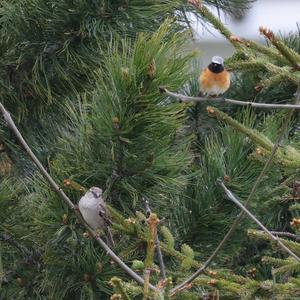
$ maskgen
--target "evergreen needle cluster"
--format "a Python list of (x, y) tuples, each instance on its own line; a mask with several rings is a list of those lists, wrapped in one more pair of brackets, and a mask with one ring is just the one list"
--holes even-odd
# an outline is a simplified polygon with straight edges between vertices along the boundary
[[(300, 158), (298, 118), (291, 110), (276, 111), (243, 107), (238, 110), (234, 105), (220, 102), (207, 108), (204, 103), (178, 103), (159, 91), (160, 86), (192, 96), (197, 95), (199, 89), (195, 73), (195, 55), (185, 50), (190, 37), (188, 16), (191, 12), (205, 24), (212, 23), (234, 46), (237, 52), (225, 63), (234, 73), (230, 97), (239, 100), (275, 103), (292, 103), (299, 100), (299, 91), (294, 95), (300, 80), (299, 31), (284, 38), (263, 27), (258, 29), (268, 42), (263, 45), (234, 36), (205, 5), (210, 5), (240, 18), (252, 1), (247, 0), (191, 1), (78, 1), (13, 0), (0, 2), (1, 103), (12, 113), (13, 119), (44, 168), (71, 200), (71, 206), (76, 205), (83, 192), (93, 186), (101, 186), (113, 222), (112, 229), (116, 245), (113, 250), (141, 281), (125, 273), (123, 269), (100, 248), (94, 233), (81, 224), (77, 214), (56, 195), (26, 154), (8, 123), (2, 118), (0, 131), (0, 299), (205, 299), (209, 297), (215, 299), (296, 299), (300, 297), (299, 262), (282, 251), (281, 243), (298, 257), (300, 255), (299, 218), (300, 181), (298, 169)], [(208, 267), (206, 259), (211, 255), (239, 213), (239, 208), (229, 201), (221, 188), (215, 184), (219, 177), (241, 201), (247, 199), (248, 210), (280, 240), (278, 244), (248, 219), (243, 219), (218, 256), (212, 256), (213, 265)], [(181, 286), (197, 270), (201, 270), (198, 277)], [(157, 242), (161, 251), (157, 257)]]

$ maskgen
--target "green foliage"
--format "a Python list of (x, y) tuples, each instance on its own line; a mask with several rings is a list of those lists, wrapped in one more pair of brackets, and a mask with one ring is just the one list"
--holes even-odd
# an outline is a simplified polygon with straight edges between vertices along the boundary
[(160, 231), (162, 234), (164, 238), (165, 242), (170, 249), (174, 248), (175, 243), (174, 238), (172, 234), (169, 229), (165, 226), (161, 226)]
[[(158, 87), (163, 84), (172, 89), (180, 89), (190, 95), (198, 95), (198, 85), (192, 63), (192, 56), (186, 53), (185, 44), (188, 36), (183, 30), (188, 24), (184, 14), (195, 11), (195, 7), (183, 1), (69, 1), (13, 0), (0, 3), (1, 64), (0, 81), (2, 88), (1, 99), (17, 118), (30, 145), (59, 184), (67, 177), (87, 188), (96, 184), (105, 190), (104, 197), (111, 203), (108, 207), (113, 222), (112, 229), (118, 245), (114, 250), (129, 265), (141, 273), (149, 238), (145, 215), (139, 211), (132, 218), (135, 209), (141, 209), (143, 196), (149, 198), (152, 210), (166, 220), (168, 226), (158, 226), (158, 232), (168, 274), (173, 275), (173, 282), (168, 278), (165, 283), (167, 291), (200, 267), (222, 237), (239, 211), (225, 197), (215, 182), (220, 177), (243, 201), (247, 197), (273, 146), (286, 114), (245, 109), (240, 111), (221, 103), (215, 111), (222, 124), (209, 117), (203, 104), (174, 104), (159, 93)], [(126, 299), (140, 299), (142, 290), (117, 268), (86, 232), (66, 206), (60, 201), (23, 157), (10, 132), (1, 123), (0, 134), (8, 159), (17, 169), (24, 168), (25, 172), (12, 179), (1, 179), (0, 194), (0, 299), (108, 299), (114, 291)], [(244, 233), (251, 222), (244, 220), (219, 260), (215, 261), (214, 270), (208, 270), (194, 281), (192, 287), (175, 296), (179, 299), (197, 299), (201, 296), (225, 299), (269, 299), (275, 295), (281, 300), (299, 295), (299, 264), (292, 259), (283, 257), (278, 246), (259, 231), (249, 231), (250, 242)], [(238, 99), (272, 102), (291, 98), (298, 80), (299, 32), (284, 39), (272, 36), (262, 29), (270, 44), (260, 45), (250, 41), (232, 39), (232, 33), (204, 6), (198, 16), (211, 22), (235, 45), (237, 52), (226, 64), (236, 71), (249, 71), (234, 77), (229, 95)], [(299, 218), (298, 192), (299, 136), (296, 117), (290, 134), (286, 134), (275, 159), (275, 165), (265, 174), (263, 183), (258, 187), (250, 207), (262, 222), (273, 230), (286, 230), (297, 233), (296, 221), (291, 218)], [(251, 1), (242, 0), (216, 1), (202, 1), (238, 16)], [(79, 190), (68, 188), (66, 192), (75, 204), (82, 195)], [(284, 243), (299, 255), (300, 247), (298, 242), (282, 239)], [(152, 282), (158, 281), (158, 274), (152, 273)], [(275, 266), (272, 279), (269, 265)], [(241, 276), (219, 266), (238, 271)], [(176, 17), (160, 26), (169, 16)], [(157, 269), (157, 257), (152, 265)], [(260, 255), (265, 255), (264, 261), (260, 262)]]
[(2, 90), (1, 97), (11, 111), (20, 113), (37, 112), (46, 108), (45, 104), (58, 103), (70, 96), (75, 96), (79, 93), (93, 87), (93, 73), (101, 64), (101, 58), (106, 56), (97, 45), (107, 41), (118, 34), (135, 36), (136, 32), (155, 31), (168, 16), (172, 16), (179, 3), (178, 1), (149, 1), (145, 3), (138, 1), (131, 2), (123, 1), (54, 1), (29, 0), (25, 1), (2, 1), (1, 6), (1, 28), (0, 33), (1, 39), (2, 73), (1, 80)]
[[(177, 209), (178, 222), (176, 228), (182, 229), (182, 234), (188, 241), (199, 242), (210, 245), (213, 248), (215, 242), (223, 235), (228, 223), (230, 219), (236, 215), (237, 211), (228, 200), (224, 199), (222, 191), (216, 186), (216, 179), (227, 177), (229, 184), (241, 198), (245, 198), (248, 194), (254, 181), (260, 170), (259, 166), (248, 158), (254, 148), (244, 136), (229, 127), (219, 127), (217, 132), (212, 132), (206, 138), (204, 146), (194, 151), (200, 151), (201, 155), (199, 163), (199, 173), (189, 189), (189, 194), (190, 198), (185, 201), (184, 205), (181, 209)], [(253, 113), (248, 111), (241, 114), (239, 117), (248, 128), (254, 126), (255, 120)], [(236, 247), (236, 243), (232, 243), (232, 247)], [(214, 231), (214, 237), (209, 233)]]
[(191, 57), (183, 54), (182, 47), (185, 35), (177, 34), (165, 41), (170, 26), (166, 24), (157, 33), (151, 36), (140, 35), (134, 46), (130, 46), (130, 41), (124, 40), (110, 44), (108, 51), (108, 56), (103, 63), (106, 74), (99, 73), (96, 90), (87, 95), (89, 103), (78, 103), (79, 107), (72, 106), (67, 107), (70, 121), (70, 128), (62, 133), (62, 138), (59, 146), (60, 150), (53, 167), (62, 179), (72, 175), (74, 180), (85, 185), (88, 178), (88, 185), (99, 185), (104, 187), (111, 175), (116, 179), (113, 184), (115, 192), (110, 195), (114, 202), (123, 205), (126, 201), (126, 197), (135, 207), (141, 195), (147, 196), (156, 206), (163, 198), (168, 199), (173, 198), (165, 195), (176, 194), (187, 183), (183, 172), (188, 169), (190, 159), (188, 152), (189, 144), (188, 137), (182, 137), (181, 143), (177, 143), (177, 133), (184, 120), (183, 106), (177, 104), (165, 105), (158, 89), (160, 82), (166, 82), (171, 86), (177, 87), (183, 84), (188, 71), (187, 64)]
[(194, 253), (193, 249), (186, 244), (183, 244), (181, 247), (181, 251), (186, 257), (183, 261), (182, 259), (181, 267), (185, 270), (189, 270), (192, 266), (194, 257)]

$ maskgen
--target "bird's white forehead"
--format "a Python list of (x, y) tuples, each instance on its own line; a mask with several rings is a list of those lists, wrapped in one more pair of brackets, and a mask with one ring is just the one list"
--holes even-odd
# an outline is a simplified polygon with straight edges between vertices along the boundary
[(218, 56), (213, 56), (212, 59), (212, 63), (220, 64), (223, 65), (224, 63), (224, 59), (222, 57)]
[(101, 194), (102, 193), (102, 189), (98, 187), (91, 187), (89, 190), (90, 192), (99, 193)]

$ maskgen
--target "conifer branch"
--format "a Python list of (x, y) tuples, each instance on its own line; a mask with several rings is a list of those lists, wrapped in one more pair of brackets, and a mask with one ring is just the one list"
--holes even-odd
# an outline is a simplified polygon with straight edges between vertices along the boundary
[[(174, 287), (171, 291), (171, 295), (173, 295), (187, 286), (201, 274), (210, 264), (218, 254), (223, 247), (230, 238), (232, 234), (244, 216), (244, 211), (241, 211), (222, 240), (211, 255), (199, 269), (193, 274), (188, 278), (181, 283)], [(290, 110), (287, 115), (277, 139), (277, 142), (273, 145), (271, 153), (263, 168), (255, 182), (245, 203), (245, 207), (247, 207), (255, 192), (258, 186), (261, 182), (265, 174), (272, 162), (279, 147), (279, 145), (285, 134), (289, 123), (294, 111)], [(300, 82), (295, 95), (295, 103), (299, 103), (300, 99)]]
[[(120, 296), (121, 294), (121, 299), (124, 300), (131, 300), (131, 299), (128, 295), (125, 289), (124, 288), (123, 283), (121, 279), (117, 277), (113, 277), (112, 279), (111, 277), (110, 283), (115, 289)], [(118, 299), (117, 296), (116, 299)], [(112, 299), (113, 295), (111, 298)]]
[[(160, 245), (160, 241), (157, 233), (156, 236), (156, 248), (157, 254), (160, 270), (160, 275), (162, 279), (165, 279), (166, 277), (165, 265), (164, 264), (163, 256)], [(147, 216), (148, 216), (152, 213), (151, 209), (149, 205), (149, 201), (145, 198), (143, 198), (145, 206), (145, 211)]]
[(213, 98), (203, 97), (194, 97), (188, 96), (181, 94), (175, 93), (170, 91), (163, 86), (159, 86), (161, 87), (159, 88), (161, 93), (165, 93), (169, 96), (176, 98), (181, 102), (222, 102), (235, 105), (247, 106), (260, 108), (275, 109), (300, 109), (300, 105), (298, 104), (274, 104), (262, 103), (258, 103), (247, 101), (243, 101), (231, 99), (220, 97)]
[(300, 55), (296, 52), (290, 48), (286, 46), (283, 42), (276, 38), (276, 37), (272, 31), (263, 26), (260, 26), (259, 29), (260, 33), (264, 35), (277, 49), (290, 63), (296, 70), (300, 70)]
[(143, 300), (148, 300), (149, 292), (150, 277), (151, 273), (151, 269), (148, 267), (146, 267), (144, 271), (144, 279), (143, 296)]
[(274, 146), (274, 144), (265, 136), (256, 130), (254, 129), (249, 128), (232, 118), (228, 115), (222, 111), (214, 107), (208, 106), (207, 111), (210, 116), (214, 117), (228, 125), (247, 136), (256, 144), (262, 147), (268, 151), (271, 151)]
[(259, 226), (263, 231), (265, 233), (274, 241), (284, 250), (293, 257), (299, 262), (300, 262), (300, 258), (293, 252), (287, 247), (275, 236), (252, 214), (239, 200), (236, 196), (234, 196), (232, 192), (228, 189), (222, 181), (223, 180), (218, 179), (217, 182), (222, 188), (230, 200), (233, 202)]
[(274, 231), (270, 231), (273, 235), (278, 236), (280, 236), (290, 238), (296, 240), (298, 242), (300, 242), (300, 236), (297, 235), (289, 232), (282, 232)]
[(246, 72), (255, 71), (265, 70), (267, 69), (266, 62), (258, 59), (248, 59), (250, 60), (241, 61), (241, 60), (229, 62), (226, 63), (226, 67), (228, 71), (248, 71)]
[(146, 300), (148, 299), (148, 296), (150, 280), (151, 271), (153, 267), (153, 260), (155, 251), (155, 247), (157, 232), (157, 225), (159, 221), (156, 214), (152, 213), (149, 214), (147, 221), (149, 230), (149, 234), (147, 240), (147, 252), (145, 261), (144, 280), (144, 292), (143, 299)]
[[(0, 101), (0, 110), (8, 127), (12, 130), (23, 147), (32, 160), (55, 193), (62, 199), (64, 203), (68, 205), (70, 209), (72, 209), (79, 220), (86, 228), (90, 234), (97, 242), (100, 246), (113, 261), (134, 280), (141, 285), (144, 285), (144, 279), (141, 277), (125, 264), (107, 245), (94, 230), (91, 229), (85, 222), (76, 206), (56, 183), (43, 166), (40, 162), (24, 139), (14, 122), (9, 113)], [(149, 283), (150, 290), (156, 291), (158, 289)]]
[(214, 14), (205, 6), (201, 3), (201, 0), (188, 0), (187, 2), (191, 4), (196, 9), (198, 13), (210, 23), (226, 38), (232, 43), (234, 47), (239, 48), (242, 46), (237, 42), (235, 40), (231, 40), (232, 33), (230, 32), (228, 28), (226, 28), (220, 20), (214, 16)]
[(282, 63), (286, 63), (287, 61), (285, 57), (284, 57), (273, 48), (265, 46), (265, 45), (258, 43), (254, 41), (238, 37), (239, 36), (231, 36), (230, 38), (231, 42), (233, 40), (240, 43), (254, 51), (256, 53), (258, 52), (264, 55), (277, 61)]

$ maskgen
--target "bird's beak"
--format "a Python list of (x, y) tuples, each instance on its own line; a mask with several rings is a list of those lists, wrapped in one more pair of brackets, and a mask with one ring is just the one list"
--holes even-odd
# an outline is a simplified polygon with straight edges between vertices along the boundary
[(95, 198), (99, 198), (101, 195), (101, 193), (92, 191), (92, 193)]

